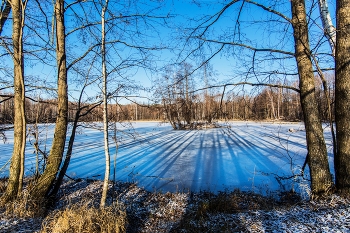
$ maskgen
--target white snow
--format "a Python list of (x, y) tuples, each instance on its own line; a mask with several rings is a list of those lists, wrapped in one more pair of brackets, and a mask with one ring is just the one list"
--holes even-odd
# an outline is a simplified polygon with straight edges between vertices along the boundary
[[(238, 189), (266, 194), (271, 191), (283, 189), (288, 190), (294, 188), (302, 193), (308, 192), (307, 179), (283, 179), (283, 177), (289, 177), (293, 174), (299, 174), (306, 155), (305, 133), (303, 123), (236, 122), (221, 122), (222, 128), (185, 131), (174, 131), (169, 125), (155, 122), (138, 122), (129, 124), (118, 124), (118, 146), (116, 175), (117, 180), (137, 182), (141, 186), (149, 190), (174, 191), (184, 191), (188, 190), (197, 191), (204, 190), (217, 191)], [(80, 127), (75, 140), (72, 158), (67, 175), (74, 177), (103, 179), (105, 162), (103, 147), (103, 132), (97, 129)], [(11, 157), (13, 142), (13, 131), (6, 131), (7, 141), (0, 144), (0, 168), (5, 166), (0, 172), (0, 177), (8, 174), (9, 164), (5, 165)], [(26, 175), (32, 175), (36, 164), (33, 144), (33, 137), (30, 133), (26, 149)], [(53, 135), (54, 125), (40, 125), (40, 148), (49, 150)], [(329, 128), (325, 127), (325, 134), (329, 155), (330, 167), (333, 172), (333, 158)], [(112, 157), (111, 162), (112, 168), (116, 149), (111, 130), (110, 140)], [(70, 135), (70, 131), (67, 135), (67, 145)], [(94, 126), (101, 127), (97, 122)], [(111, 171), (111, 180), (114, 175)]]

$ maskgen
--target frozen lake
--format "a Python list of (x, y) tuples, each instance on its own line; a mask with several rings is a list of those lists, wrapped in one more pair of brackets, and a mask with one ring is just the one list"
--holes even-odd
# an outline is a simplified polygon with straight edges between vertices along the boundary
[[(167, 191), (208, 190), (216, 192), (238, 188), (246, 191), (250, 190), (264, 194), (281, 188), (289, 189), (297, 182), (292, 179), (275, 179), (281, 177), (290, 177), (293, 173), (299, 174), (306, 155), (305, 131), (302, 123), (290, 123), (286, 124), (259, 122), (231, 122), (221, 123), (223, 127), (219, 128), (185, 131), (173, 131), (169, 124), (163, 124), (155, 122), (136, 122), (138, 123), (118, 124), (118, 147), (116, 164), (116, 176), (118, 180), (135, 182), (149, 190)], [(103, 132), (97, 129), (86, 127), (80, 127), (75, 141), (72, 158), (67, 174), (72, 177), (91, 178), (103, 179), (105, 164), (103, 145)], [(13, 131), (6, 131), (7, 141), (0, 144), (1, 153), (0, 158), (0, 176), (8, 175), (9, 164), (5, 165), (11, 157), (13, 142)], [(48, 151), (53, 135), (53, 125), (40, 125), (40, 149)], [(27, 143), (26, 154), (26, 175), (33, 174), (35, 166), (35, 156), (32, 136), (30, 136)], [(325, 127), (325, 132), (331, 169), (333, 172), (333, 158), (329, 128)], [(113, 177), (113, 165), (116, 146), (111, 134), (110, 136), (111, 168), (111, 180)], [(68, 143), (70, 133), (66, 136)], [(291, 127), (295, 131), (290, 133)], [(100, 127), (101, 123), (94, 126)], [(302, 184), (308, 183), (304, 180)]]

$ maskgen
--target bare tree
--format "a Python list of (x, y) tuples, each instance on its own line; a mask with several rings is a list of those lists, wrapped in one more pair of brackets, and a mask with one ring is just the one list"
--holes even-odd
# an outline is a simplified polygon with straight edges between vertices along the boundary
[(104, 141), (105, 163), (105, 173), (103, 185), (102, 195), (100, 205), (101, 208), (105, 207), (107, 195), (108, 189), (108, 184), (110, 173), (110, 157), (108, 137), (108, 111), (107, 100), (108, 96), (107, 89), (107, 81), (106, 58), (106, 53), (105, 42), (106, 42), (105, 38), (106, 34), (105, 27), (105, 16), (108, 6), (108, 0), (104, 0), (106, 1), (102, 7), (101, 18), (101, 45), (102, 67), (102, 75), (103, 87), (102, 91), (103, 99), (103, 123)]
[(313, 194), (318, 195), (329, 192), (333, 185), (333, 183), (329, 168), (327, 150), (324, 138), (323, 131), (315, 97), (315, 81), (312, 66), (311, 58), (311, 53), (309, 45), (308, 31), (308, 27), (306, 15), (305, 2), (304, 0), (291, 0), (292, 16), (292, 23), (294, 31), (295, 51), (295, 57), (297, 62), (299, 78), (300, 94), (301, 105), (303, 110), (306, 132), (306, 136), (308, 152), (308, 162), (310, 170), (311, 180), (311, 187)]
[(55, 181), (63, 156), (65, 144), (68, 120), (68, 92), (66, 59), (65, 36), (65, 24), (64, 17), (65, 11), (64, 4), (64, 0), (57, 0), (55, 3), (54, 8), (56, 27), (56, 45), (57, 67), (58, 71), (57, 78), (58, 93), (57, 110), (57, 114), (54, 137), (49, 156), (48, 155), (47, 165), (43, 174), (39, 178), (35, 186), (31, 191), (31, 193), (34, 197), (43, 198), (48, 195)]
[(24, 75), (23, 52), (23, 31), (25, 19), (25, 10), (27, 1), (22, 2), (22, 0), (14, 0), (10, 2), (13, 14), (12, 38), (13, 42), (13, 51), (12, 55), (14, 66), (14, 105), (15, 109), (14, 128), (14, 147), (11, 162), (9, 180), (6, 191), (2, 197), (2, 201), (7, 201), (15, 198), (22, 192), (24, 168), (24, 158), (26, 139), (26, 130), (25, 107), (25, 94)]

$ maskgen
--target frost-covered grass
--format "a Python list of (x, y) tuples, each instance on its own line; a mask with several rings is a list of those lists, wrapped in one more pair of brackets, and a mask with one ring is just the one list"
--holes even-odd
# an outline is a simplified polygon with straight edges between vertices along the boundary
[(340, 232), (345, 233), (350, 232), (350, 201), (335, 195), (330, 196), (326, 199), (306, 201), (290, 193), (285, 193), (277, 199), (249, 192), (243, 192), (238, 190), (218, 193), (202, 192), (197, 193), (189, 192), (164, 193), (158, 192), (150, 192), (132, 183), (125, 183), (119, 182), (114, 187), (110, 183), (106, 209), (99, 211), (98, 206), (101, 197), (102, 181), (96, 180), (82, 180), (72, 181), (66, 179), (53, 206), (47, 210), (47, 215), (36, 217), (18, 217), (0, 208), (0, 232), (125, 232), (129, 233), (140, 232), (286, 232)]
[[(204, 129), (200, 130), (176, 131), (172, 130), (169, 124), (153, 122), (138, 122), (117, 124), (118, 131), (117, 136), (118, 145), (116, 165), (116, 176), (117, 180), (136, 183), (140, 186), (152, 191), (208, 191), (214, 192), (237, 189), (269, 195), (276, 190), (283, 191), (295, 190), (306, 196), (308, 191), (308, 181), (298, 176), (292, 176), (299, 174), (306, 155), (305, 131), (302, 123), (237, 122), (221, 122), (222, 128)], [(104, 169), (103, 133), (100, 129), (102, 124), (96, 123), (80, 127), (75, 141), (72, 159), (68, 171), (69, 176), (75, 178), (84, 178), (103, 179)], [(13, 139), (11, 131), (6, 131), (7, 140), (5, 144), (0, 144), (0, 167), (5, 166), (0, 172), (0, 176), (7, 176), (9, 164), (5, 165), (11, 157)], [(33, 175), (35, 167), (35, 157), (32, 131), (28, 130), (29, 136), (26, 151), (26, 176)], [(48, 151), (53, 137), (54, 125), (40, 125), (40, 147), (42, 151)], [(329, 153), (329, 159), (332, 171), (333, 158), (329, 130), (326, 126), (325, 131)], [(110, 142), (112, 159), (111, 164), (113, 168), (116, 145), (112, 137), (113, 133), (111, 130)]]

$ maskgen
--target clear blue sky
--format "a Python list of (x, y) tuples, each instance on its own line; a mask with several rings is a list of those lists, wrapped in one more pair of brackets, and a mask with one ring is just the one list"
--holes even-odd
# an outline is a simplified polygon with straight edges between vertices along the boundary
[[(195, 26), (208, 20), (203, 26), (209, 25), (214, 19), (209, 20), (209, 17), (220, 11), (229, 1), (219, 1), (176, 0), (171, 1), (140, 1), (136, 3), (129, 1), (110, 1), (109, 8), (114, 15), (128, 15), (138, 13), (160, 16), (169, 16), (168, 19), (160, 20), (151, 18), (146, 21), (127, 19), (109, 28), (108, 40), (119, 39), (129, 44), (141, 46), (148, 46), (171, 47), (154, 53), (151, 61), (144, 66), (160, 68), (164, 65), (181, 60), (199, 43), (192, 40), (184, 47), (184, 40)], [(285, 21), (255, 6), (245, 3), (240, 14), (241, 2), (237, 2), (223, 13), (219, 20), (213, 24), (201, 38), (230, 42), (243, 43), (256, 48), (272, 48), (293, 52), (293, 40), (291, 36), (291, 29)], [(225, 49), (209, 61), (213, 68), (212, 84), (231, 83), (245, 79), (256, 82), (269, 78), (275, 79), (280, 78), (284, 79), (283, 75), (261, 75), (261, 72), (275, 70), (279, 72), (295, 72), (295, 65), (293, 59), (281, 60), (282, 56), (274, 54), (256, 53), (253, 61), (254, 52), (231, 46), (225, 46)], [(55, 87), (55, 78), (56, 74), (54, 51), (47, 53), (37, 53), (37, 55), (49, 64), (43, 65), (40, 59), (33, 60), (33, 56), (26, 56), (32, 59), (26, 62), (26, 76), (39, 76), (41, 81), (35, 83)], [(74, 67), (69, 74), (71, 96), (78, 97), (72, 90), (79, 90), (90, 68), (90, 79), (98, 76), (100, 71), (98, 54), (91, 53), (87, 58)], [(72, 61), (83, 54), (99, 37), (99, 25), (88, 31), (83, 31), (69, 35), (67, 39), (68, 61)], [(153, 87), (155, 81), (163, 74), (159, 71), (135, 68), (125, 73), (115, 73), (110, 76), (119, 81), (111, 83), (111, 89), (116, 89), (123, 81), (128, 85), (134, 80), (144, 87)], [(100, 8), (95, 8), (91, 5), (83, 11), (77, 6), (66, 12), (67, 33), (81, 24), (98, 21)], [(122, 65), (121, 61), (136, 58), (141, 55), (134, 49), (129, 49), (122, 44), (108, 46), (108, 57), (111, 61), (110, 70), (117, 64)], [(204, 57), (193, 56), (188, 57), (187, 61), (197, 68), (201, 61), (208, 58), (222, 45), (209, 43), (203, 47)], [(322, 41), (319, 27), (321, 23), (318, 18), (318, 9), (316, 5), (313, 9), (312, 17), (315, 21), (310, 27), (313, 38), (310, 43), (314, 45)], [(290, 1), (258, 1), (277, 10), (290, 17)], [(43, 27), (39, 34), (44, 40), (34, 39), (42, 45), (48, 42), (51, 35), (41, 23), (36, 24), (34, 20), (28, 18), (27, 22), (30, 27), (38, 28)], [(85, 98), (99, 95), (99, 85), (94, 85), (87, 89)], [(193, 74), (197, 79), (196, 83), (198, 88), (204, 87), (202, 69)], [(48, 23), (52, 21), (51, 1), (47, 1), (45, 6), (43, 0), (43, 7), (46, 11)], [(37, 8), (29, 6), (28, 13), (38, 15), (44, 22), (45, 18), (37, 12)], [(5, 29), (5, 35), (11, 36), (11, 23), (8, 22)], [(8, 55), (6, 59), (2, 59), (1, 63), (11, 67), (11, 59)], [(319, 48), (319, 52), (329, 52), (329, 46), (323, 42), (324, 45)], [(329, 1), (332, 17), (334, 16), (335, 1)], [(30, 32), (25, 40), (32, 42), (35, 36)], [(328, 64), (328, 57), (323, 57), (323, 66), (331, 66), (334, 64)], [(79, 22), (73, 22), (75, 17), (74, 12), (82, 18)], [(88, 64), (94, 59), (97, 59), (92, 67)], [(155, 11), (147, 12), (157, 6), (160, 6)], [(132, 90), (126, 94), (137, 94)], [(0, 73), (3, 79), (6, 79), (4, 73)], [(254, 62), (255, 70), (251, 70)], [(85, 6), (90, 3), (81, 3)], [(236, 23), (239, 15), (239, 24)], [(145, 91), (139, 94), (146, 95)], [(270, 20), (268, 24), (263, 21)], [(31, 50), (37, 49), (30, 46)], [(112, 17), (111, 13), (106, 17)], [(47, 91), (41, 91), (44, 95)], [(6, 52), (2, 48), (2, 53)], [(180, 58), (178, 56), (182, 50)], [(74, 1), (66, 1), (70, 3)]]

